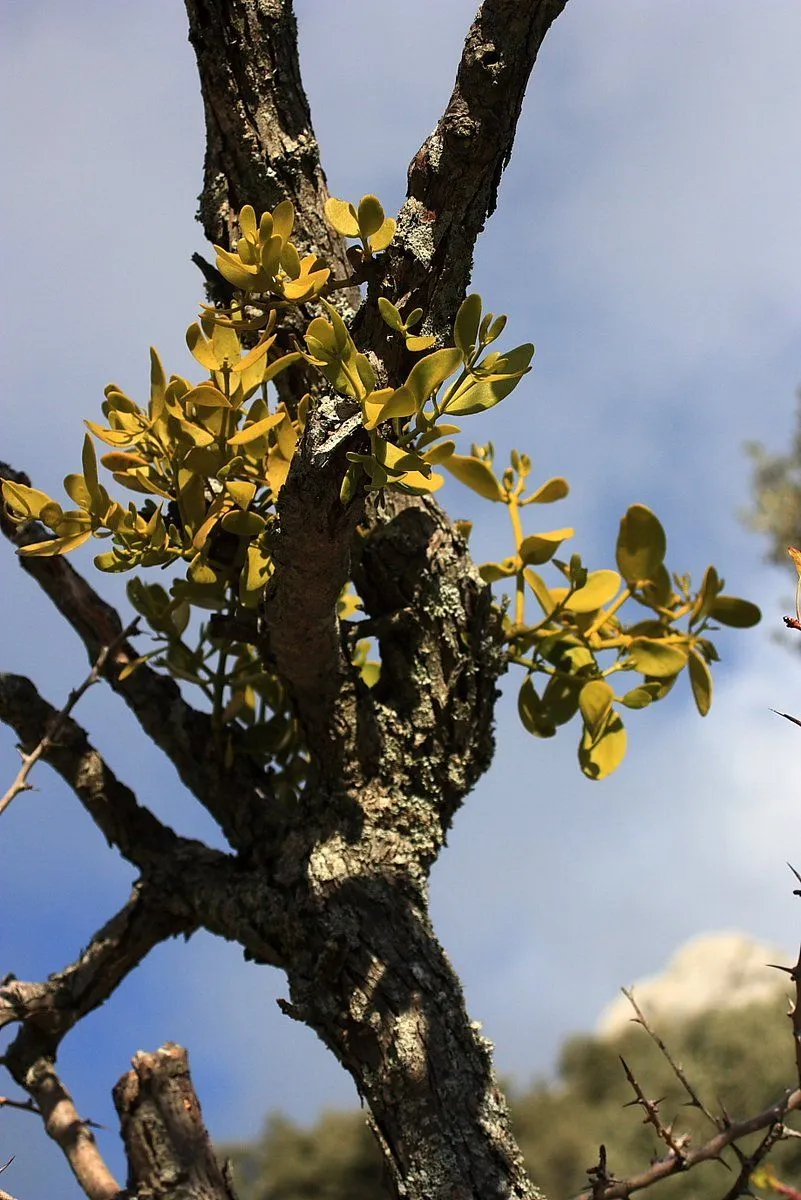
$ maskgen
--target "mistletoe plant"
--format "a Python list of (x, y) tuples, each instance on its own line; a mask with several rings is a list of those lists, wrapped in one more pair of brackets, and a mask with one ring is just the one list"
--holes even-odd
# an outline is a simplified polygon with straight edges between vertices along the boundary
[[(382, 321), (416, 359), (404, 379), (385, 380), (382, 363), (360, 351), (343, 317), (327, 297), (368, 278), (372, 260), (390, 245), (396, 228), (375, 196), (365, 196), (357, 206), (331, 198), (325, 212), (335, 231), (357, 242), (348, 253), (355, 275), (340, 281), (317, 255), (302, 255), (291, 239), (296, 213), (288, 200), (258, 219), (249, 205), (239, 213), (240, 237), (233, 252), (217, 247), (217, 269), (235, 291), (229, 308), (206, 307), (187, 333), (188, 348), (207, 375), (198, 383), (165, 372), (157, 353), (151, 350), (151, 396), (145, 409), (112, 383), (105, 390), (104, 425), (88, 421), (80, 473), (66, 476), (67, 509), (37, 489), (5, 481), (2, 495), (14, 521), (40, 520), (52, 536), (21, 550), (29, 556), (68, 553), (92, 537), (109, 540), (94, 562), (104, 572), (179, 567), (168, 587), (131, 578), (128, 599), (149, 625), (158, 643), (146, 658), (204, 691), (220, 738), (238, 726), (237, 751), (270, 758), (286, 795), (295, 794), (307, 770), (302, 736), (280, 680), (257, 651), (258, 605), (272, 574), (271, 540), (280, 496), (315, 397), (309, 392), (295, 405), (271, 399), (269, 384), (294, 364), (305, 364), (359, 418), (340, 492), (341, 505), (385, 488), (418, 495), (436, 491), (444, 481), (439, 466), (484, 498), (507, 506), (514, 536), (514, 554), (479, 568), (487, 584), (509, 583), (515, 594), (503, 603), (502, 633), (509, 660), (526, 672), (519, 694), (519, 713), (527, 731), (544, 738), (580, 714), (579, 763), (588, 778), (601, 779), (619, 766), (627, 746), (621, 711), (643, 708), (664, 697), (686, 667), (698, 711), (706, 715), (713, 695), (710, 664), (719, 658), (708, 634), (716, 625), (751, 626), (761, 614), (750, 602), (725, 595), (716, 571), (709, 567), (697, 592), (686, 576), (671, 576), (665, 564), (666, 538), (657, 516), (639, 504), (630, 508), (620, 524), (615, 569), (588, 570), (576, 553), (567, 562), (555, 556), (573, 529), (523, 533), (521, 509), (560, 500), (568, 494), (567, 481), (556, 477), (528, 491), (531, 461), (513, 450), (509, 469), (497, 474), (491, 445), (456, 454), (457, 420), (486, 411), (507, 397), (529, 370), (535, 347), (528, 343), (504, 352), (490, 349), (504, 331), (505, 317), (482, 312), (481, 297), (469, 294), (458, 311), (449, 346), (412, 330), (426, 326), (421, 308), (403, 315), (390, 295), (376, 298)], [(376, 683), (381, 665), (368, 660), (368, 641), (358, 639), (359, 598), (349, 585), (339, 601), (339, 618), (355, 628), (353, 655), (366, 687)], [(288, 351), (277, 348), (279, 323), (292, 308), (308, 319), (303, 343)], [(111, 497), (100, 478), (93, 437), (111, 448), (99, 460), (117, 483), (137, 496), (125, 506)], [(622, 609), (630, 600), (647, 612), (624, 625)], [(192, 624), (193, 609), (225, 616)], [(611, 681), (621, 673), (627, 682), (619, 695)], [(553, 567), (554, 581), (546, 582), (537, 568)]]

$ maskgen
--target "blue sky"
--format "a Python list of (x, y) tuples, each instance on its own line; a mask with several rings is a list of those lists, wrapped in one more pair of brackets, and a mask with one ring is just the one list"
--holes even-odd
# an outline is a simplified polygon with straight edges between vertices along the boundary
[[(793, 427), (793, 392), (801, 377), (801, 255), (798, 236), (801, 25), (791, 0), (757, 9), (745, 0), (572, 0), (544, 44), (524, 106), (515, 153), (477, 255), (475, 285), (491, 309), (509, 313), (509, 342), (536, 342), (535, 370), (498, 411), (472, 422), (466, 436), (528, 451), (540, 476), (567, 474), (573, 493), (545, 518), (577, 527), (576, 547), (594, 567), (610, 562), (619, 517), (632, 501), (653, 506), (668, 529), (670, 566), (699, 575), (712, 560), (731, 590), (762, 603), (767, 620), (754, 632), (721, 634), (714, 708), (702, 722), (685, 689), (629, 722), (631, 749), (621, 772), (597, 786), (577, 772), (573, 727), (552, 742), (534, 742), (516, 722), (513, 678), (499, 707), (497, 761), (460, 814), (432, 881), (432, 905), (441, 936), (465, 981), (470, 1008), (496, 1046), (498, 1068), (522, 1084), (551, 1065), (563, 1034), (591, 1027), (618, 987), (657, 969), (682, 941), (700, 931), (728, 928), (791, 947), (798, 936), (784, 859), (795, 857), (798, 731), (769, 710), (801, 711), (801, 661), (772, 640), (792, 591), (792, 574), (764, 566), (761, 545), (736, 519), (749, 497), (745, 439), (786, 447)], [(4, 0), (0, 74), (3, 163), (3, 436), (0, 454), (55, 494), (80, 457), (81, 418), (95, 416), (109, 379), (142, 397), (151, 341), (172, 370), (190, 370), (183, 339), (202, 291), (189, 255), (204, 246), (194, 213), (202, 176), (203, 128), (197, 78), (181, 5)], [(120, 1170), (110, 1089), (135, 1051), (172, 1039), (186, 1043), (209, 1126), (219, 1139), (254, 1135), (270, 1108), (311, 1120), (323, 1105), (354, 1103), (351, 1083), (310, 1033), (280, 1015), (274, 1000), (286, 991), (278, 973), (243, 963), (237, 949), (204, 936), (160, 948), (107, 1005), (66, 1039), (60, 1066), (82, 1112), (109, 1127), (100, 1143)], [(390, 211), (402, 200), (407, 165), (448, 99), (471, 0), (323, 3), (298, 0), (304, 75), (332, 192), (353, 199), (374, 190)], [(131, 872), (104, 844), (69, 792), (44, 768), (2, 819), (0, 971), (36, 979), (68, 962), (127, 894)], [(2, 669), (28, 673), (54, 704), (87, 672), (82, 649), (7, 554), (2, 564)], [(213, 838), (216, 833), (111, 695), (95, 687), (77, 713), (118, 773), (182, 832)], [(28, 1116), (0, 1110), (0, 1156), (18, 1154), (4, 1185), (26, 1200), (72, 1195), (60, 1161)], [(476, 557), (487, 557), (508, 534), (495, 512), (455, 483), (443, 497), (452, 514), (476, 519)], [(0, 729), (0, 773), (8, 781), (18, 768), (12, 737)], [(103, 593), (119, 599), (118, 581), (94, 577)]]

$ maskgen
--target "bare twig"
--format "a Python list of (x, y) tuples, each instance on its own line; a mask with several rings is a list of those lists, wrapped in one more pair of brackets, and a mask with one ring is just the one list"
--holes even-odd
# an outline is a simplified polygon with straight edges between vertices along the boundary
[(682, 1067), (673, 1058), (664, 1042), (649, 1024), (635, 999), (632, 990), (621, 989), (636, 1013), (636, 1017), (631, 1019), (636, 1023), (640, 1024), (659, 1049), (684, 1089), (689, 1098), (688, 1104), (701, 1112), (715, 1128), (720, 1128), (719, 1123), (706, 1107), (689, 1081)]
[(636, 1099), (623, 1107), (634, 1105), (640, 1106), (645, 1114), (644, 1123), (651, 1125), (659, 1138), (667, 1146), (669, 1151), (679, 1162), (683, 1163), (688, 1142), (687, 1135), (674, 1136), (672, 1123), (666, 1126), (662, 1121), (659, 1112), (659, 1106), (664, 1098), (654, 1101), (648, 1099), (625, 1060), (620, 1055), (620, 1060), (628, 1081), (635, 1093)]
[(608, 1169), (606, 1145), (601, 1144), (599, 1148), (599, 1159), (596, 1165), (587, 1169), (586, 1173), (590, 1178), (592, 1186), (592, 1200), (602, 1200), (606, 1188), (615, 1182), (614, 1177)]
[(66, 703), (55, 716), (52, 722), (36, 746), (29, 752), (20, 750), (22, 765), (16, 777), (7, 791), (0, 799), (0, 815), (6, 810), (16, 796), (22, 792), (31, 789), (32, 785), (28, 781), (28, 777), (33, 767), (50, 749), (56, 742), (66, 720), (78, 702), (90, 687), (99, 682), (106, 662), (116, 649), (136, 634), (138, 630), (139, 618), (136, 618), (116, 637), (101, 649), (89, 673), (80, 685), (71, 691)]
[(794, 1048), (797, 1077), (801, 1087), (801, 948), (796, 964), (791, 967), (775, 964), (767, 964), (771, 967), (788, 974), (795, 986), (795, 996), (791, 1004), (790, 1010), (787, 1014), (792, 1024)]
[[(796, 1089), (783, 1097), (768, 1108), (748, 1119), (730, 1123), (702, 1145), (693, 1150), (688, 1150), (682, 1160), (672, 1157), (656, 1160), (647, 1170), (625, 1180), (617, 1181), (603, 1191), (603, 1200), (625, 1200), (632, 1193), (647, 1188), (659, 1180), (690, 1170), (701, 1162), (719, 1160), (723, 1152), (741, 1139), (759, 1131), (783, 1124), (786, 1114), (801, 1109), (801, 1089)], [(581, 1194), (580, 1200), (597, 1200), (591, 1191)]]
[(801, 719), (795, 717), (787, 713), (781, 712), (779, 710), (771, 709), (775, 714), (780, 716), (797, 725), (801, 726)]
[[(26, 1111), (36, 1115), (40, 1115), (36, 1106), (30, 1098), (25, 1101), (15, 1100), (9, 1097), (4, 1096), (0, 1096), (0, 1108), (6, 1107), (21, 1111)], [(5, 1170), (9, 1163), (7, 1163), (0, 1168), (0, 1173)]]
[(764, 1160), (783, 1135), (783, 1126), (780, 1122), (768, 1129), (758, 1145), (750, 1155), (745, 1155), (735, 1143), (731, 1148), (736, 1154), (740, 1164), (740, 1171), (737, 1178), (721, 1200), (738, 1200), (740, 1196), (752, 1195), (750, 1184), (751, 1176), (756, 1169)]
[(0, 720), (15, 730), (23, 746), (38, 744), (37, 749), (45, 744), (44, 736), (59, 719), (58, 737), (51, 736), (47, 749), (47, 762), (72, 789), (110, 845), (114, 845), (126, 859), (143, 871), (162, 856), (173, 856), (181, 850), (190, 851), (196, 843), (187, 842), (157, 818), (115, 774), (89, 740), (83, 728), (63, 711), (59, 714), (39, 693), (32, 682), (23, 676), (0, 673)]

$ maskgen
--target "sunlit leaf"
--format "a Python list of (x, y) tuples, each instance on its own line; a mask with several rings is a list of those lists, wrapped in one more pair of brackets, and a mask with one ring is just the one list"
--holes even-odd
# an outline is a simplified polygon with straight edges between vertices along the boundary
[(694, 699), (698, 710), (701, 716), (706, 716), (711, 706), (713, 687), (712, 675), (706, 662), (696, 649), (692, 648), (689, 653), (688, 666), (690, 680)]
[(563, 528), (556, 530), (529, 536), (524, 539), (519, 548), (519, 554), (525, 565), (537, 565), (542, 564), (550, 560), (564, 540), (573, 536), (574, 532), (573, 528)]
[(748, 628), (757, 624), (761, 619), (761, 611), (758, 606), (744, 599), (725, 595), (718, 595), (712, 606), (710, 615), (714, 620), (731, 627), (740, 628)]
[(578, 756), (581, 769), (586, 777), (598, 782), (612, 773), (621, 763), (625, 756), (627, 745), (627, 735), (619, 714), (614, 712), (599, 739), (594, 741), (588, 730), (584, 730), (579, 746)]
[(583, 686), (579, 694), (578, 703), (586, 729), (594, 740), (601, 732), (611, 712), (614, 699), (614, 692), (612, 688), (604, 679), (592, 679)]
[(358, 238), (360, 234), (358, 216), (355, 207), (351, 203), (332, 197), (325, 202), (325, 214), (328, 221), (337, 232), (346, 237)]
[(652, 511), (643, 505), (632, 505), (622, 519), (616, 546), (616, 561), (623, 578), (630, 584), (653, 580), (658, 568), (662, 565), (666, 551), (666, 537), (663, 527)]
[(518, 712), (522, 723), (525, 729), (534, 736), (545, 738), (555, 736), (556, 728), (534, 686), (531, 677), (527, 676), (520, 690), (518, 697)]
[(499, 501), (503, 499), (504, 493), (500, 484), (489, 465), (485, 462), (477, 458), (452, 454), (444, 464), (446, 470), (462, 483), (486, 499), (493, 501)]
[(674, 676), (686, 665), (688, 652), (686, 646), (680, 646), (655, 639), (638, 638), (633, 641), (628, 649), (628, 658), (632, 665), (644, 675), (659, 678)]

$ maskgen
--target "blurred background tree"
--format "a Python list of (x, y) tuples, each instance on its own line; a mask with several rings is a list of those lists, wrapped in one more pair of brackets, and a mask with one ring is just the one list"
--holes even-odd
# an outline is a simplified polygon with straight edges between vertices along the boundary
[[(634, 1024), (612, 1036), (575, 1036), (563, 1044), (554, 1078), (536, 1080), (525, 1090), (508, 1089), (515, 1132), (527, 1161), (537, 1165), (538, 1182), (553, 1200), (574, 1196), (588, 1185), (587, 1170), (597, 1163), (600, 1143), (607, 1146), (609, 1168), (616, 1177), (629, 1177), (665, 1151), (635, 1106), (626, 1107), (634, 1097), (619, 1058), (624, 1058), (650, 1098), (664, 1097), (659, 1110), (666, 1123), (676, 1116), (676, 1133), (689, 1132), (696, 1146), (713, 1132), (704, 1116), (685, 1105), (687, 1098), (658, 1049), (644, 1031)], [(270, 1115), (258, 1143), (221, 1148), (221, 1153), (231, 1158), (239, 1200), (378, 1200), (387, 1195), (380, 1155), (360, 1113), (328, 1112), (314, 1125), (305, 1128), (277, 1114)], [(774, 998), (742, 1007), (706, 1012), (658, 1027), (675, 1060), (684, 1066), (695, 1089), (714, 1114), (724, 1110), (735, 1119), (760, 1110), (779, 1098), (787, 1084), (792, 1040), (780, 989)], [(691, 1183), (680, 1175), (659, 1185), (661, 1200), (721, 1200), (736, 1176), (720, 1162), (711, 1162), (692, 1172)], [(770, 1157), (779, 1178), (797, 1183), (801, 1178), (801, 1141), (792, 1139), (779, 1145)]]

